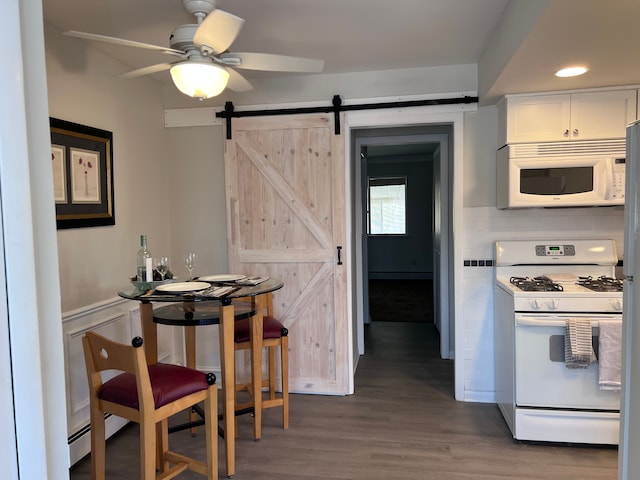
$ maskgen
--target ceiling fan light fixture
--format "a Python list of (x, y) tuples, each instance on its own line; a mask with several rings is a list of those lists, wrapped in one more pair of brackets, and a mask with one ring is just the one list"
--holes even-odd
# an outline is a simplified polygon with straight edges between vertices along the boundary
[(184, 94), (201, 100), (213, 97), (219, 95), (226, 88), (229, 77), (229, 73), (225, 69), (211, 63), (189, 61), (185, 61), (174, 65), (170, 70), (171, 77), (176, 87)]
[(581, 75), (587, 72), (589, 70), (583, 66), (572, 66), (558, 70), (555, 74), (555, 76), (563, 78), (568, 77), (572, 77)]

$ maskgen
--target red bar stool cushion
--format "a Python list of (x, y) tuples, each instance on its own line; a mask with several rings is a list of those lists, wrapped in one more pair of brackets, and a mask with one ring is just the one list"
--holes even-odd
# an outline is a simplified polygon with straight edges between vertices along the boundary
[[(273, 339), (288, 335), (287, 329), (283, 326), (281, 322), (274, 318), (266, 315), (263, 319), (263, 339)], [(250, 340), (250, 326), (249, 319), (246, 319), (235, 322), (234, 327), (234, 343), (242, 343)]]
[[(149, 375), (156, 409), (193, 393), (210, 388), (204, 373), (177, 365), (163, 364), (159, 363), (148, 366)], [(139, 410), (139, 405), (135, 375), (128, 373), (123, 373), (104, 383), (98, 395), (100, 399)]]

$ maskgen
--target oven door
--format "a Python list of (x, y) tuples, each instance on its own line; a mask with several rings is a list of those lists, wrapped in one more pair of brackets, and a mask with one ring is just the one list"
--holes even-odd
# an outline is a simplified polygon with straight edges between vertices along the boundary
[(566, 367), (564, 361), (564, 340), (566, 320), (570, 318), (587, 318), (591, 320), (594, 349), (597, 355), (598, 341), (598, 319), (621, 319), (621, 314), (606, 315), (576, 314), (558, 315), (517, 313), (515, 317), (515, 362), (516, 406), (521, 407), (537, 407), (606, 410), (619, 410), (620, 400), (620, 391), (601, 390), (599, 386), (599, 364), (595, 363), (584, 369), (571, 369)]

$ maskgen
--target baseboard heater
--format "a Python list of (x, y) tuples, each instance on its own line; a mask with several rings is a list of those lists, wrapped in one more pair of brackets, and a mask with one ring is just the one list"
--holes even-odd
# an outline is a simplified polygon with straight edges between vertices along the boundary
[[(91, 431), (90, 424), (87, 424), (68, 437), (69, 452), (70, 458), (70, 466), (75, 464), (91, 452)], [(108, 438), (125, 426), (129, 422), (125, 419), (108, 413), (105, 416), (105, 425), (106, 437)]]

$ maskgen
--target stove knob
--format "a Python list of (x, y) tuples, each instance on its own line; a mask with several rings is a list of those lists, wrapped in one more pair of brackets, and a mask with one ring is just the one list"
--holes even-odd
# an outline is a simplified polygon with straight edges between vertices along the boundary
[(538, 299), (534, 299), (531, 301), (531, 305), (532, 309), (537, 310), (539, 310), (541, 307), (542, 306), (539, 300)]
[(613, 299), (615, 300), (611, 300), (610, 304), (615, 311), (622, 311), (623, 305), (622, 306), (622, 301), (618, 299)]
[(559, 300), (557, 299), (551, 299), (548, 305), (550, 310), (557, 310), (559, 307)]

